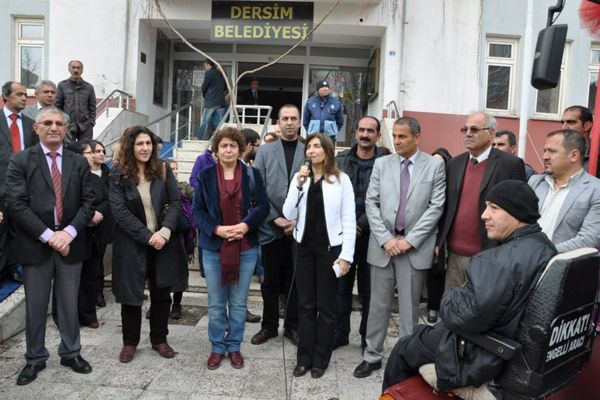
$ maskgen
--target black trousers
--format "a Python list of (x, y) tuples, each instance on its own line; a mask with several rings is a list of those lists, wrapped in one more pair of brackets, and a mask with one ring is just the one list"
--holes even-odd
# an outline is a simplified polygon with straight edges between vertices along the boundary
[(307, 246), (297, 245), (297, 261), (295, 282), (298, 293), (298, 305), (299, 341), (297, 353), (297, 365), (326, 369), (329, 363), (333, 349), (336, 320), (337, 320), (336, 293), (337, 279), (332, 267), (333, 263), (338, 257), (341, 250), (341, 246), (330, 247), (321, 245)]
[(284, 237), (261, 246), (262, 258), (264, 269), (264, 281), (261, 286), (261, 290), (263, 301), (263, 315), (262, 328), (271, 331), (277, 331), (279, 324), (279, 303), (280, 283), (284, 281), (286, 290), (286, 295), (291, 292), (289, 299), (286, 299), (287, 306), (285, 315), (284, 326), (285, 330), (296, 330), (298, 327), (297, 300), (296, 287), (292, 285), (293, 267), (292, 246), (293, 242), (292, 238)]
[(98, 271), (101, 265), (100, 253), (94, 244), (90, 257), (83, 261), (82, 266), (78, 298), (78, 307), (79, 323), (82, 325), (88, 325), (97, 320), (95, 299), (97, 291), (97, 281)]
[(337, 284), (337, 314), (336, 337), (343, 338), (347, 338), (351, 330), (350, 324), (350, 320), (352, 309), (352, 294), (355, 276), (357, 277), (358, 290), (361, 303), (361, 320), (359, 330), (363, 343), (366, 333), (367, 321), (369, 312), (370, 294), (370, 265), (366, 262), (369, 238), (369, 234), (364, 234), (356, 238), (354, 261), (349, 272), (344, 276), (338, 279)]
[(2, 282), (5, 275), (8, 277), (7, 268), (8, 255), (7, 250), (8, 224), (8, 217), (4, 203), (4, 200), (0, 200), (0, 210), (3, 214), (3, 221), (0, 225), (0, 283)]
[(397, 342), (390, 355), (384, 373), (382, 392), (387, 388), (418, 374), (418, 369), (423, 365), (435, 362), (435, 355), (443, 336), (447, 331), (440, 322), (433, 327), (423, 325), (419, 325), (415, 332), (411, 335), (403, 337)]
[(445, 272), (446, 262), (446, 255), (445, 248), (442, 246), (437, 257), (433, 260), (432, 268), (427, 271), (427, 309), (438, 311), (440, 307), (441, 299), (444, 292), (446, 270)]
[[(160, 288), (156, 287), (156, 279), (154, 259), (155, 251), (152, 249), (148, 249), (146, 272), (149, 284), (151, 306), (150, 321), (150, 337), (151, 343), (155, 345), (167, 342), (168, 328), (168, 321), (171, 302), (170, 291), (170, 287)], [(140, 340), (140, 336), (142, 316), (142, 306), (128, 305), (122, 303), (121, 308), (123, 339), (123, 345), (137, 346)]]
[(97, 278), (96, 287), (96, 293), (99, 294), (103, 294), (104, 286), (104, 280), (105, 276), (104, 271), (104, 257), (106, 249), (106, 244), (101, 250), (100, 254), (99, 255), (99, 261)]
[(88, 127), (87, 129), (83, 130), (80, 129), (77, 123), (73, 124), (75, 125), (70, 132), (73, 139), (75, 141), (92, 140), (93, 138), (93, 126)]

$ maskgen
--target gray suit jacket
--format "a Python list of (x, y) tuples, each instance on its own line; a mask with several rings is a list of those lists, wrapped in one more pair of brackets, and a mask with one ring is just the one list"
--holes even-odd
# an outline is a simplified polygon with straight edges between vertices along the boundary
[[(433, 157), (419, 150), (413, 169), (407, 197), (405, 239), (414, 247), (406, 253), (413, 267), (420, 270), (427, 269), (431, 267), (434, 252), (438, 223), (443, 211), (446, 185), (444, 162)], [(383, 246), (387, 241), (395, 237), (395, 226), (399, 203), (400, 191), (400, 176), (401, 168), (400, 157), (396, 154), (386, 156), (376, 159), (372, 173), (366, 197), (366, 212), (371, 232), (369, 243), (367, 260), (369, 264), (379, 267), (386, 267), (391, 259), (385, 254)]]
[[(556, 246), (557, 250), (561, 253), (580, 248), (587, 247), (598, 248), (600, 244), (600, 180), (584, 171), (570, 183), (572, 186), (559, 212), (557, 223), (551, 240)], [(539, 209), (541, 210), (549, 190), (549, 185), (545, 181), (546, 174), (533, 175), (529, 180), (529, 184), (534, 190), (539, 200)]]
[(38, 104), (36, 101), (36, 103), (26, 106), (24, 110), (23, 108), (22, 114), (34, 121), (38, 113)]
[(282, 230), (272, 222), (275, 219), (283, 216), (282, 208), (288, 193), (290, 181), (294, 174), (301, 166), (304, 159), (304, 143), (298, 142), (295, 152), (290, 177), (287, 176), (287, 169), (283, 146), (281, 139), (260, 146), (256, 156), (254, 167), (258, 169), (261, 174), (269, 201), (270, 205), (270, 212), (259, 230), (259, 241), (261, 245), (267, 244), (275, 240), (285, 236)]

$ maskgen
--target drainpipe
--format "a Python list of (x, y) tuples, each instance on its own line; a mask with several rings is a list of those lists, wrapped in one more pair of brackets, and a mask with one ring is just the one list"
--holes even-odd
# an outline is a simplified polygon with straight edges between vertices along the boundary
[(527, 137), (527, 128), (529, 116), (529, 106), (531, 89), (530, 82), (533, 60), (533, 34), (532, 30), (533, 20), (533, 0), (527, 0), (526, 24), (525, 28), (524, 37), (523, 64), (521, 79), (521, 99), (519, 117), (519, 137), (518, 156), (525, 160)]
[(406, 5), (408, 0), (402, 0), (402, 8), (400, 33), (401, 37), (400, 71), (400, 87), (398, 103), (399, 113), (401, 114), (396, 117), (398, 118), (403, 116), (405, 104), (404, 105), (405, 95), (405, 84), (406, 68), (405, 64), (406, 56), (406, 47), (405, 28), (408, 23), (406, 16)]
[(134, 90), (129, 90), (131, 89), (125, 87), (125, 82), (127, 82), (128, 60), (129, 43), (130, 39), (129, 35), (130, 23), (130, 1), (125, 1), (126, 9), (126, 15), (124, 35), (124, 43), (125, 41), (124, 50), (124, 56), (123, 60), (124, 60), (122, 81), (120, 89), (127, 92), (134, 93)]

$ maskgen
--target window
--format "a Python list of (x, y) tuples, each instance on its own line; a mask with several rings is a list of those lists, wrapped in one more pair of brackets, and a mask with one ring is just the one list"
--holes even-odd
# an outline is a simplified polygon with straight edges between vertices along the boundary
[(597, 89), (598, 73), (600, 66), (600, 46), (592, 46), (590, 54), (590, 58), (588, 75), (589, 77), (588, 108), (593, 111), (594, 108)]
[(168, 68), (169, 62), (170, 42), (167, 36), (159, 30), (157, 31), (155, 61), (154, 79), (153, 94), (153, 103), (164, 108), (166, 105), (167, 79)]
[(517, 41), (513, 40), (503, 39), (494, 39), (488, 38), (486, 51), (485, 84), (486, 91), (485, 102), (485, 106), (486, 110), (504, 112), (512, 112), (514, 95), (516, 56)]
[(44, 22), (40, 19), (18, 19), (15, 21), (16, 33), (16, 51), (15, 58), (16, 62), (15, 71), (15, 80), (23, 83), (29, 89), (33, 89), (37, 82), (41, 80), (44, 68)]
[(560, 117), (564, 106), (563, 102), (564, 94), (564, 87), (563, 82), (566, 81), (568, 55), (569, 51), (569, 44), (566, 44), (563, 53), (561, 64), (560, 77), (558, 85), (554, 88), (545, 90), (537, 91), (536, 108), (536, 115), (544, 117)]

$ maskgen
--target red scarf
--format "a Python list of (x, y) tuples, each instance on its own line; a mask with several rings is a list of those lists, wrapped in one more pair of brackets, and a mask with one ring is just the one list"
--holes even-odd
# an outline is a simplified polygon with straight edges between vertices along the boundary
[[(241, 188), (242, 178), (242, 169), (239, 160), (234, 171), (234, 176), (232, 190), (228, 193), (223, 168), (220, 163), (217, 163), (217, 178), (220, 201), (220, 208), (223, 218), (223, 226), (235, 225), (241, 222), (241, 217), (238, 212), (242, 199), (242, 192)], [(241, 247), (242, 240), (229, 241), (224, 239), (220, 249), (221, 269), (221, 280), (223, 286), (239, 282), (240, 259)]]

